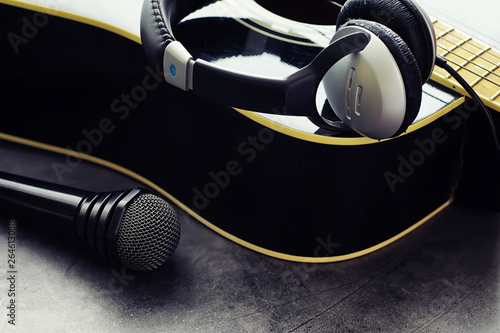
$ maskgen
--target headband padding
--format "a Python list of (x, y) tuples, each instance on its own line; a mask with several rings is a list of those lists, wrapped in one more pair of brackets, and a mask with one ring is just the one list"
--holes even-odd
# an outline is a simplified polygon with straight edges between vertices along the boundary
[[(394, 32), (385, 26), (375, 22), (363, 20), (351, 20), (339, 28), (347, 26), (356, 26), (364, 28), (376, 35), (387, 47), (395, 60), (398, 66), (402, 76), (404, 84), (406, 97), (406, 105), (405, 117), (402, 125), (395, 135), (398, 135), (405, 131), (409, 125), (413, 122), (419, 112), (422, 98), (422, 81), (419, 68), (415, 58), (413, 54), (403, 39)], [(384, 61), (384, 59), (376, 59), (379, 61)]]
[(197, 9), (213, 2), (213, 0), (145, 0), (142, 7), (140, 28), (141, 36), (141, 42), (148, 58), (149, 62), (154, 66), (158, 66), (163, 72), (163, 57), (165, 48), (170, 42), (175, 40), (172, 27), (174, 27), (186, 16)]
[(383, 1), (379, 0), (348, 0), (341, 10), (337, 19), (337, 26), (340, 26), (353, 19), (360, 19), (377, 22), (387, 27), (392, 30), (404, 40), (413, 54), (419, 66), (422, 78), (425, 79), (429, 77), (433, 70), (434, 59), (435, 55), (431, 32), (422, 13), (410, 0), (395, 0), (391, 1), (387, 0)]

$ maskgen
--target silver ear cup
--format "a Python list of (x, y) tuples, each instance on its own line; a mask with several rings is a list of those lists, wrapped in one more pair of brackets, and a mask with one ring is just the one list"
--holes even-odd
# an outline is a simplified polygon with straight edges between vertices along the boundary
[(347, 0), (339, 13), (337, 20), (337, 26), (341, 26), (349, 21), (359, 19), (378, 23), (385, 26), (394, 32), (403, 39), (413, 54), (419, 66), (422, 78), (422, 84), (430, 78), (435, 64), (436, 54), (436, 37), (432, 21), (416, 0)]
[(347, 34), (363, 29), (372, 35), (369, 45), (361, 52), (346, 56), (329, 70), (323, 78), (323, 84), (328, 101), (337, 116), (345, 124), (361, 135), (376, 139), (388, 138), (396, 134), (401, 127), (405, 119), (406, 105), (406, 98), (405, 85), (399, 67), (385, 43), (371, 32), (363, 28), (354, 26), (349, 26), (341, 29), (337, 32), (333, 40)]

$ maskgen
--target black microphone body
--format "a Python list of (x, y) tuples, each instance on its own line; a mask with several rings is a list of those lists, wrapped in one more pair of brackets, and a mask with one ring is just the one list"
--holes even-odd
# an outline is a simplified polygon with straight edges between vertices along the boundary
[(75, 235), (114, 266), (122, 265), (135, 270), (150, 270), (163, 264), (176, 249), (180, 236), (180, 227), (174, 210), (166, 201), (141, 188), (105, 193), (94, 193), (66, 186), (0, 172), (0, 200), (10, 203), (10, 209), (18, 216), (44, 225), (61, 232)]
[(11, 207), (3, 207), (15, 212), (16, 215), (31, 220), (36, 217), (38, 223), (40, 223), (62, 232), (73, 234), (75, 233), (75, 229), (73, 221), (77, 211), (78, 207), (87, 194), (85, 191), (60, 185), (0, 172), (0, 200), (11, 203)]

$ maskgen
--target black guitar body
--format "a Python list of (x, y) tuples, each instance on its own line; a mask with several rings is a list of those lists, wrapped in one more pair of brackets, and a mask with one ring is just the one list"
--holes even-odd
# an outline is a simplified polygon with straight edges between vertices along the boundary
[[(49, 15), (46, 23), (14, 47), (11, 40), (4, 38), (1, 45), (0, 96), (2, 103), (0, 118), (1, 145), (19, 145), (19, 149), (53, 149), (40, 143), (64, 149), (65, 163), (55, 162), (50, 166), (58, 179), (68, 178), (84, 159), (107, 165), (104, 160), (125, 168), (126, 173), (170, 199), (207, 226), (238, 243), (265, 254), (297, 261), (333, 261), (351, 258), (373, 251), (405, 235), (448, 205), (454, 199), (461, 170), (463, 148), (466, 138), (465, 126), (456, 126), (456, 109), (461, 103), (461, 97), (436, 85), (428, 85), (428, 91), (435, 91), (439, 98), (427, 94), (423, 108), (437, 108), (432, 121), (424, 120), (405, 135), (388, 141), (372, 142), (348, 132), (334, 133), (319, 129), (306, 135), (291, 135), (287, 128), (263, 117), (256, 120), (254, 116), (199, 99), (166, 84), (159, 73), (147, 64), (141, 45), (102, 29)], [(304, 65), (318, 52), (318, 48), (289, 44), (253, 33), (242, 35), (239, 23), (222, 20), (194, 20), (181, 26), (178, 32), (197, 56), (213, 60), (217, 55), (214, 42), (226, 42), (225, 59), (233, 53), (262, 54), (266, 52), (284, 52), (283, 61), (297, 67)], [(23, 17), (31, 20), (35, 12), (1, 5), (2, 37), (13, 31), (22, 37)], [(214, 37), (218, 29), (228, 29), (234, 33), (225, 35), (235, 40), (221, 41)], [(238, 44), (241, 36), (253, 36), (253, 44)], [(17, 163), (8, 156), (0, 156), (2, 163)], [(205, 24), (211, 24), (210, 34), (203, 33)], [(17, 137), (34, 141), (29, 143)]]

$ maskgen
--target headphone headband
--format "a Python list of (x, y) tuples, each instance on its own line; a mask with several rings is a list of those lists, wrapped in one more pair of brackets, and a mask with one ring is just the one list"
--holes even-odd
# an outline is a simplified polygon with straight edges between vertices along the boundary
[(146, 0), (143, 4), (141, 15), (141, 40), (150, 63), (159, 67), (163, 72), (163, 57), (166, 46), (176, 40), (172, 32), (173, 28), (185, 17), (196, 10), (215, 1), (212, 0)]
[(363, 50), (370, 41), (371, 36), (362, 30), (351, 33), (337, 40), (321, 51), (310, 64), (289, 76), (284, 78), (273, 78), (248, 74), (225, 69), (201, 59), (194, 59), (179, 41), (173, 36), (172, 28), (186, 16), (197, 9), (214, 1), (149, 0), (144, 2), (141, 20), (141, 33), (142, 43), (150, 61), (164, 72), (165, 78), (168, 83), (184, 90), (193, 90), (197, 96), (229, 106), (265, 113), (307, 116), (320, 127), (329, 127), (317, 112), (315, 102), (315, 93), (323, 77), (334, 64), (349, 54)]

